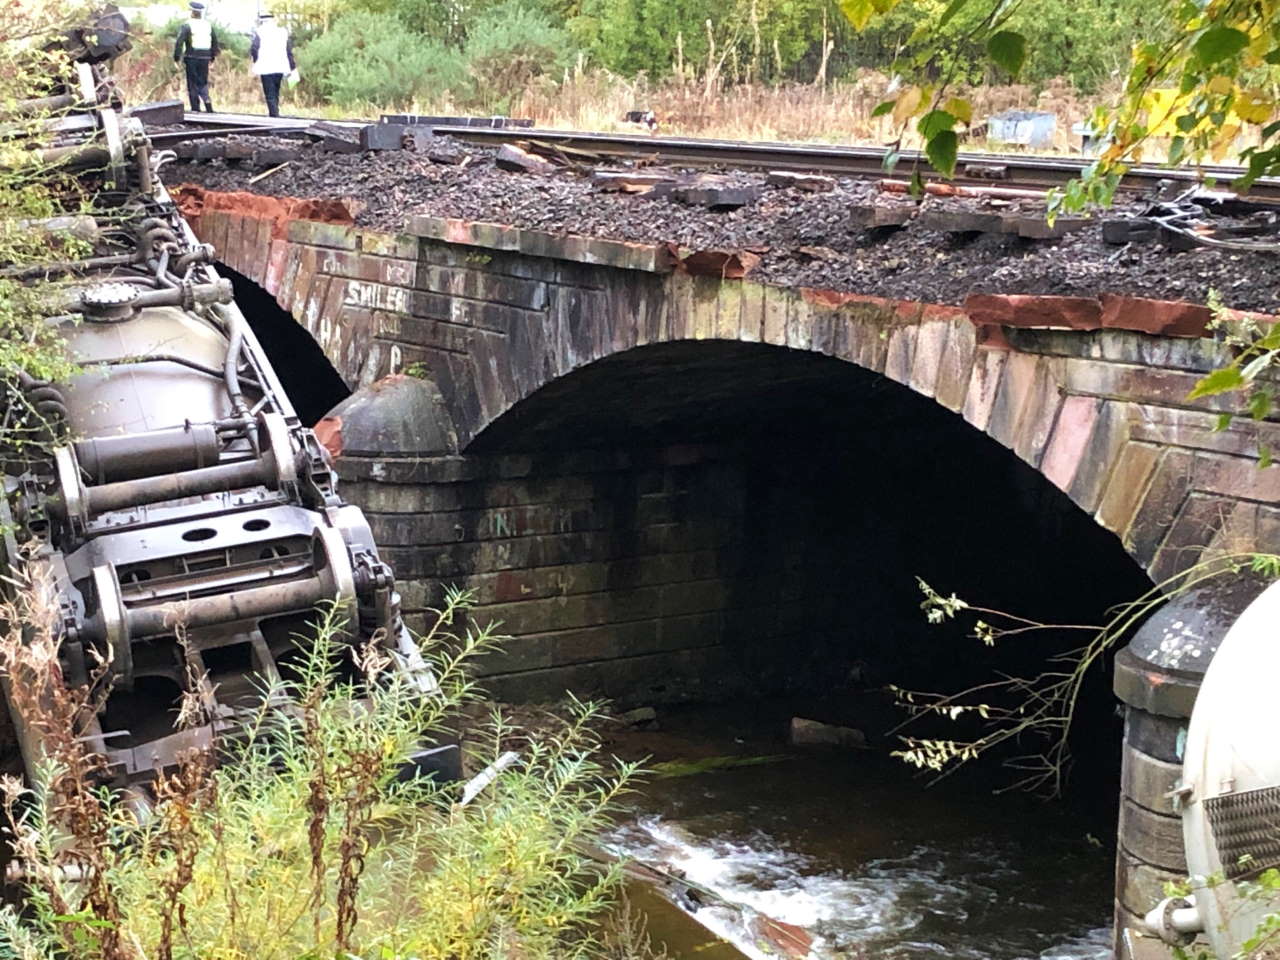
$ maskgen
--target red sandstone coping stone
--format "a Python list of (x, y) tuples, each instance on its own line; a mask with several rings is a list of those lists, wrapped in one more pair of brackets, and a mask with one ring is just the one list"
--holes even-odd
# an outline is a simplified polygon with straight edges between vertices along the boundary
[(1182, 301), (1166, 301), (1135, 297), (1104, 294), (1099, 298), (1102, 305), (1102, 327), (1133, 330), (1159, 335), (1198, 338), (1207, 334), (1212, 316), (1209, 307)]
[[(972, 322), (981, 328), (999, 327), (1052, 328), (1088, 331), (1103, 329), (1118, 329), (1172, 337), (1200, 338), (1208, 335), (1212, 313), (1208, 307), (1184, 301), (1168, 301), (1132, 296), (1104, 293), (1096, 297), (977, 294), (967, 296), (964, 306)], [(1260, 317), (1268, 322), (1275, 318)]]
[(644, 244), (572, 235), (565, 235), (498, 224), (425, 216), (415, 216), (410, 219), (407, 231), (411, 235), (448, 243), (521, 253), (526, 255), (655, 273), (669, 273), (673, 268), (672, 257), (665, 244)]
[(1102, 306), (1098, 298), (1054, 296), (973, 294), (966, 297), (964, 305), (971, 321), (979, 326), (990, 325), (1021, 327), (1052, 327), (1082, 330), (1095, 330), (1101, 327)]

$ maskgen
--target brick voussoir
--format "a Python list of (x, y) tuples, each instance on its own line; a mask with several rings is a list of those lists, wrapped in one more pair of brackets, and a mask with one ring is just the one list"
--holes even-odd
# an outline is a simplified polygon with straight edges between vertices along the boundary
[(669, 273), (673, 268), (671, 256), (665, 245), (637, 243), (571, 235), (561, 235), (543, 231), (519, 228), (498, 224), (418, 215), (411, 218), (407, 232), (419, 237), (453, 244), (516, 252), (532, 256), (655, 273)]

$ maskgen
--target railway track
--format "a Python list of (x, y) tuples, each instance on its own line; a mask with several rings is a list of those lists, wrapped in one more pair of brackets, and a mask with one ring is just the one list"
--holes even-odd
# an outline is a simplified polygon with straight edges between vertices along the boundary
[[(568, 131), (520, 127), (497, 129), (482, 126), (429, 123), (432, 133), (472, 143), (495, 146), (518, 141), (531, 141), (574, 153), (617, 159), (652, 158), (662, 162), (684, 165), (798, 171), (850, 177), (884, 177), (887, 148), (857, 146), (738, 141), (699, 138)], [(964, 185), (1005, 185), (1043, 189), (1058, 187), (1081, 175), (1090, 162), (1089, 158), (975, 153), (961, 153), (953, 181)], [(183, 123), (201, 130), (201, 136), (212, 136), (216, 133), (298, 135), (314, 122), (306, 118), (287, 117), (275, 118), (249, 115), (188, 113)], [(1197, 183), (1215, 184), (1225, 189), (1245, 171), (1237, 166), (1214, 165), (1197, 167), (1138, 166), (1129, 170), (1121, 180), (1122, 189), (1146, 190), (1163, 180), (1192, 186)], [(919, 151), (903, 151), (893, 173), (901, 177), (917, 169), (926, 180), (943, 178)], [(1248, 193), (1251, 198), (1280, 201), (1280, 178), (1264, 178), (1255, 182)], [(369, 121), (325, 121), (334, 125), (359, 129)]]
[[(520, 138), (613, 157), (657, 156), (662, 161), (685, 164), (788, 170), (854, 177), (884, 177), (887, 148), (737, 141), (537, 130), (519, 132), (438, 126), (434, 132), (470, 142), (496, 144)], [(1083, 158), (1030, 156), (1013, 154), (961, 153), (953, 180), (963, 184), (1006, 184), (1021, 187), (1049, 188), (1060, 186), (1081, 175), (1091, 161)], [(1210, 180), (1225, 186), (1245, 172), (1241, 167), (1166, 168), (1150, 166), (1133, 168), (1123, 177), (1122, 188), (1147, 189), (1162, 179), (1193, 184)], [(919, 151), (903, 151), (893, 173), (899, 177), (917, 169), (925, 179), (943, 178)], [(1256, 182), (1249, 195), (1280, 200), (1280, 177)]]

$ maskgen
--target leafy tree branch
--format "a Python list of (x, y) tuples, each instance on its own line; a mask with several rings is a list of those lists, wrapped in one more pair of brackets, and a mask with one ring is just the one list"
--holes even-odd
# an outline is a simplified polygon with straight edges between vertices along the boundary
[(1112, 609), (1103, 625), (1057, 625), (972, 605), (954, 595), (943, 596), (923, 581), (918, 581), (924, 597), (921, 607), (930, 623), (938, 624), (962, 616), (981, 615), (974, 623), (972, 636), (987, 646), (1045, 631), (1074, 630), (1091, 634), (1083, 646), (1048, 660), (1043, 671), (1029, 676), (1000, 675), (988, 682), (954, 693), (929, 693), (892, 687), (899, 704), (910, 716), (894, 732), (906, 729), (926, 717), (976, 725), (976, 733), (962, 738), (936, 738), (899, 734), (901, 748), (892, 754), (941, 779), (965, 764), (999, 748), (1029, 748), (1004, 762), (1017, 777), (1001, 790), (1025, 789), (1053, 796), (1061, 794), (1071, 761), (1069, 739), (1085, 678), (1092, 667), (1124, 640), (1139, 623), (1167, 600), (1223, 575), (1234, 576), (1247, 572), (1269, 580), (1280, 579), (1280, 554), (1243, 553), (1220, 556), (1200, 563), (1160, 583), (1137, 599)]

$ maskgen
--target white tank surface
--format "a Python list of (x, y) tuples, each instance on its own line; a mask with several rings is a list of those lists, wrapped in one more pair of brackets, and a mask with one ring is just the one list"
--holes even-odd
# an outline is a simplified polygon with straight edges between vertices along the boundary
[[(1181, 801), (1184, 839), (1194, 895), (1186, 901), (1166, 901), (1149, 916), (1149, 923), (1168, 940), (1201, 927), (1219, 957), (1234, 957), (1267, 915), (1280, 912), (1280, 895), (1251, 893), (1247, 884), (1266, 869), (1280, 866), (1280, 714), (1277, 697), (1277, 680), (1280, 676), (1280, 583), (1271, 585), (1242, 613), (1225, 637), (1200, 687), (1188, 732), (1179, 797)], [(1188, 911), (1194, 905), (1199, 923)]]
[(113, 323), (82, 322), (67, 325), (65, 333), (70, 354), (84, 369), (64, 390), (70, 411), (69, 423), (74, 436), (98, 436), (157, 430), (190, 422), (207, 422), (230, 416), (232, 411), (221, 376), (228, 341), (218, 332), (179, 307), (148, 307), (129, 320)]

